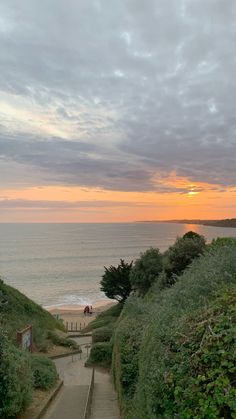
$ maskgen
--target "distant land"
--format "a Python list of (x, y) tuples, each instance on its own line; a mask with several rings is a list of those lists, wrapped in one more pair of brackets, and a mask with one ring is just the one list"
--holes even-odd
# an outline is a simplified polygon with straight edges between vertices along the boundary
[(221, 227), (236, 228), (236, 218), (231, 218), (233, 219), (213, 220), (191, 220), (187, 219), (179, 220), (160, 220), (142, 221), (137, 221), (139, 222), (143, 222), (152, 223), (154, 222), (159, 223), (163, 223), (163, 222), (167, 223), (171, 223), (190, 224), (195, 224), (208, 226)]

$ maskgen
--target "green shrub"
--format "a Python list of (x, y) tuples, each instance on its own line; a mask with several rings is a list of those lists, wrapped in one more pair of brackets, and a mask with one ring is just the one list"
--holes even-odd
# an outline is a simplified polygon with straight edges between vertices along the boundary
[(86, 328), (82, 331), (86, 333), (99, 328), (108, 326), (111, 324), (116, 322), (117, 318), (118, 317), (109, 317), (101, 318), (98, 316), (95, 320), (88, 324), (86, 327)]
[(61, 346), (68, 347), (75, 350), (80, 348), (80, 346), (72, 339), (71, 339), (64, 337), (59, 336), (56, 332), (52, 331), (49, 331), (48, 333), (48, 337), (51, 341), (53, 344)]
[(106, 327), (101, 327), (94, 330), (92, 334), (92, 340), (93, 344), (99, 342), (105, 342), (110, 341), (111, 337), (112, 337), (113, 329), (111, 326), (104, 326)]
[(112, 346), (110, 342), (98, 342), (93, 345), (91, 349), (89, 358), (88, 363), (88, 364), (92, 364), (97, 365), (104, 367), (110, 367), (112, 358)]
[(7, 338), (4, 333), (0, 331), (0, 418), (9, 418), (14, 416), (27, 406), (31, 400), (32, 388), (32, 376), (28, 354), (16, 348)]
[(144, 300), (133, 296), (127, 300), (115, 330), (113, 341), (112, 372), (115, 385), (117, 391), (120, 404), (125, 411), (130, 408), (129, 403), (134, 394), (137, 382), (139, 371), (139, 354), (141, 342), (142, 340), (143, 330), (148, 323), (148, 304), (145, 304)]
[(225, 247), (236, 246), (236, 237), (219, 237), (217, 238), (212, 240), (212, 242), (209, 247), (212, 248), (219, 246), (220, 247), (224, 246)]
[(31, 367), (33, 375), (33, 383), (35, 388), (39, 388), (45, 390), (46, 390), (52, 387), (56, 381), (58, 377), (55, 365), (52, 360), (42, 355), (31, 355)]
[(153, 283), (157, 280), (158, 276), (162, 270), (163, 266), (162, 256), (158, 248), (150, 248), (145, 252), (140, 254), (140, 258), (136, 260), (130, 274), (130, 281), (134, 290), (136, 290), (140, 295), (144, 295), (149, 289)]
[(224, 293), (213, 302), (207, 310), (195, 312), (190, 318), (184, 319), (184, 324), (180, 325), (183, 333), (174, 335), (170, 343), (168, 354), (165, 358), (165, 369), (167, 373), (165, 380), (161, 379), (163, 390), (163, 397), (156, 404), (157, 411), (171, 417), (177, 415), (182, 418), (231, 418), (236, 417), (236, 366), (235, 359), (236, 337), (236, 289), (231, 289)]
[[(194, 261), (188, 270), (181, 276), (173, 287), (163, 292), (152, 305), (152, 320), (144, 331), (139, 356), (139, 373), (133, 405), (134, 412), (130, 417), (135, 419), (180, 417), (186, 419), (194, 417), (199, 418), (227, 418), (234, 417), (235, 413), (226, 416), (230, 408), (233, 413), (232, 402), (234, 384), (229, 384), (228, 374), (235, 374), (231, 363), (236, 342), (232, 340), (232, 335), (235, 330), (234, 318), (231, 309), (227, 312), (226, 305), (220, 305), (219, 316), (214, 323), (209, 323), (214, 337), (209, 335), (203, 338), (202, 329), (198, 329), (197, 320), (201, 313), (211, 313), (214, 308), (214, 301), (216, 301), (216, 294), (223, 294), (225, 289), (236, 285), (236, 246), (215, 248), (205, 255)], [(224, 374), (219, 369), (223, 354), (225, 362), (229, 351), (229, 364), (225, 366)], [(195, 408), (195, 414), (187, 413), (189, 399)], [(223, 337), (225, 331), (229, 330), (229, 342), (227, 342), (227, 336)], [(223, 382), (225, 386), (225, 394), (222, 394)], [(213, 412), (218, 402), (217, 414)], [(216, 358), (214, 347), (219, 352)], [(185, 410), (181, 410), (181, 399)], [(206, 361), (210, 367), (206, 370)], [(216, 387), (217, 382), (219, 386), (219, 393)], [(186, 339), (187, 347), (183, 346)], [(208, 315), (202, 320), (208, 320)], [(191, 374), (193, 381), (189, 379)], [(200, 347), (200, 352), (196, 353)]]
[(58, 321), (54, 319), (54, 317), (40, 306), (12, 287), (5, 284), (1, 279), (0, 284), (0, 326), (6, 331), (7, 335), (12, 342), (16, 344), (16, 332), (24, 328), (29, 325), (33, 325), (33, 344), (40, 350), (46, 350), (48, 344), (46, 331), (57, 329), (64, 330), (64, 326)]
[(164, 255), (164, 269), (168, 277), (181, 274), (192, 261), (196, 258), (203, 254), (206, 248), (206, 242), (204, 237), (192, 232), (187, 232), (182, 238), (178, 238), (172, 247), (171, 245)]

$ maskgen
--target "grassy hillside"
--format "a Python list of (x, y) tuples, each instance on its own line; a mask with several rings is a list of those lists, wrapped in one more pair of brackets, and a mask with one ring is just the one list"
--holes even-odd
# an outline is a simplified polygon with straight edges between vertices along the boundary
[[(57, 338), (55, 331), (59, 329), (64, 329), (61, 323), (56, 321), (48, 312), (21, 293), (15, 289), (5, 284), (0, 279), (0, 418), (10, 418), (14, 417), (28, 406), (32, 399), (32, 396), (35, 389), (46, 390), (52, 387), (57, 379), (57, 372), (54, 363), (44, 355), (35, 354), (31, 354), (18, 348), (16, 344), (16, 332), (24, 328), (29, 325), (33, 325), (33, 338), (34, 350), (45, 351), (50, 344)], [(66, 344), (70, 343), (66, 341)]]
[(63, 326), (60, 322), (56, 321), (52, 315), (14, 288), (5, 284), (1, 279), (0, 282), (0, 326), (14, 343), (16, 342), (16, 332), (29, 325), (33, 325), (33, 336), (34, 344), (39, 348), (45, 345), (45, 341), (47, 338), (48, 331), (51, 331), (55, 329), (59, 329), (63, 330)]
[(236, 246), (226, 240), (226, 244), (222, 242), (209, 248), (204, 255), (197, 259), (176, 279), (176, 283), (170, 288), (160, 290), (158, 281), (144, 298), (132, 296), (128, 299), (115, 329), (112, 367), (113, 375), (124, 417), (130, 419), (179, 418), (183, 419), (196, 418), (236, 418), (236, 357)]

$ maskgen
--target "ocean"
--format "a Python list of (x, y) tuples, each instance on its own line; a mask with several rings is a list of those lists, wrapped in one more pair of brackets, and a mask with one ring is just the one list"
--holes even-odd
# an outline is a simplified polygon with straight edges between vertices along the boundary
[(104, 272), (104, 266), (117, 265), (122, 257), (127, 262), (134, 260), (143, 252), (150, 247), (157, 247), (163, 251), (173, 244), (177, 236), (181, 236), (189, 230), (193, 230), (205, 236), (208, 242), (217, 237), (230, 236), (236, 236), (236, 229), (211, 227), (194, 225), (159, 223), (140, 223), (72, 224), (0, 224), (1, 239), (0, 244), (0, 276), (8, 284), (13, 286), (46, 308), (78, 305), (93, 304), (106, 299), (104, 295), (99, 288), (99, 283)]

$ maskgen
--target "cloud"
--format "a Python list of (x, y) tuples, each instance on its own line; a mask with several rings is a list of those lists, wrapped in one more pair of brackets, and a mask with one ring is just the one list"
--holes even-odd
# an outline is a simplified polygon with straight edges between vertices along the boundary
[(195, 182), (203, 182), (225, 188), (236, 186), (235, 166), (236, 148), (236, 124), (234, 99), (236, 92), (236, 60), (233, 53), (236, 40), (236, 3), (232, 0), (161, 0), (157, 2), (153, 0), (122, 0), (70, 1), (70, 7), (64, 0), (54, 0), (39, 2), (35, 0), (2, 0), (0, 6), (0, 164), (5, 177), (0, 181), (6, 185), (19, 184), (67, 184), (127, 191), (187, 192), (184, 188), (168, 184), (167, 180), (171, 172)]
[(0, 209), (28, 209), (32, 210), (36, 209), (55, 210), (77, 210), (85, 208), (101, 208), (124, 207), (150, 207), (150, 205), (154, 205), (150, 202), (142, 202), (118, 201), (120, 202), (112, 201), (77, 201), (73, 202), (67, 201), (59, 201), (37, 200), (11, 199), (0, 199)]

